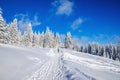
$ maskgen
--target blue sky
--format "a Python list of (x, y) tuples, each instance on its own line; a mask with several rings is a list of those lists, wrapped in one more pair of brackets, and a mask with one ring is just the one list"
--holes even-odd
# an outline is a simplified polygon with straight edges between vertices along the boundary
[(26, 23), (27, 25), (30, 21), (32, 23), (33, 27), (33, 31), (45, 31), (46, 27), (48, 26), (54, 33), (58, 32), (64, 37), (66, 33), (66, 32), (70, 31), (73, 37), (75, 42), (85, 43), (90, 42), (98, 42), (104, 44), (110, 42), (116, 43), (119, 38), (120, 40), (120, 0), (0, 0), (0, 7), (1, 7), (3, 12), (3, 16), (8, 24), (10, 22), (15, 18), (19, 19), (18, 20), (19, 25), (19, 29), (24, 30), (26, 29)]

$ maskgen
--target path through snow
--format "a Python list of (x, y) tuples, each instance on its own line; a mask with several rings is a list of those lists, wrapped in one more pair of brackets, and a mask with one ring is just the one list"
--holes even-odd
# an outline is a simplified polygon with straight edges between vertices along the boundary
[[(62, 52), (57, 53), (57, 50), (53, 49), (44, 49), (30, 48), (26, 48), (13, 46), (1, 45), (0, 50), (0, 80), (120, 80), (120, 63), (112, 60), (97, 56), (95, 56), (88, 54), (77, 52), (70, 50), (63, 49), (59, 50)], [(10, 73), (11, 72), (13, 73)]]
[[(46, 54), (52, 57), (51, 58), (51, 59), (45, 63), (35, 72), (31, 75), (30, 76), (26, 76), (28, 77), (23, 80), (63, 80), (61, 78), (63, 77), (61, 69), (62, 68), (61, 64), (62, 66), (61, 62), (60, 58), (61, 60), (61, 58), (60, 54), (55, 53), (52, 49), (51, 49), (49, 53)], [(53, 56), (50, 55), (51, 53), (52, 55)]]
[[(67, 56), (62, 54), (66, 54), (62, 52), (60, 53), (55, 53), (54, 50), (51, 49), (47, 55), (51, 56), (51, 59), (42, 65), (37, 71), (32, 74), (28, 76), (23, 80), (98, 80), (82, 72), (78, 69), (76, 68), (77, 69), (72, 69), (65, 65), (65, 61), (64, 61), (65, 59), (63, 58), (68, 58), (64, 56)], [(70, 57), (69, 54), (68, 57)], [(50, 55), (51, 54), (53, 55)]]

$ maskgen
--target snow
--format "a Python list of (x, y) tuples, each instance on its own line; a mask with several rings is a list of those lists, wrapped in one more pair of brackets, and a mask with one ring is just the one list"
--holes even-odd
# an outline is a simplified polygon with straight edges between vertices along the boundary
[(48, 56), (53, 57), (55, 56), (55, 51), (54, 53), (53, 49), (49, 49), (51, 50), (45, 54)]
[[(72, 80), (74, 77), (75, 79), (77, 78), (73, 76), (76, 76), (80, 78), (76, 80), (120, 80), (120, 63), (116, 62), (112, 60), (97, 56), (95, 56), (83, 53), (79, 53), (74, 51), (65, 50), (63, 51), (64, 53), (65, 64), (64, 66), (68, 69), (66, 70), (70, 73), (69, 74), (72, 74), (71, 78), (68, 80)], [(68, 73), (66, 74), (68, 75)]]
[(120, 70), (119, 66), (112, 65), (112, 63), (107, 63), (103, 61), (101, 61), (97, 62), (99, 61), (91, 58), (89, 59), (90, 58), (86, 58), (82, 56), (77, 57), (77, 56), (67, 53), (64, 53), (64, 59), (69, 60), (75, 62), (79, 64), (79, 63), (85, 65), (85, 66), (89, 66), (91, 68), (99, 70), (112, 70), (116, 72), (120, 72)]
[(120, 80), (120, 63), (103, 57), (96, 56), (78, 52), (70, 50), (62, 49), (61, 48), (59, 53), (58, 54), (57, 49), (53, 48), (28, 48), (24, 47), (7, 45), (3, 44), (0, 44), (0, 80)]

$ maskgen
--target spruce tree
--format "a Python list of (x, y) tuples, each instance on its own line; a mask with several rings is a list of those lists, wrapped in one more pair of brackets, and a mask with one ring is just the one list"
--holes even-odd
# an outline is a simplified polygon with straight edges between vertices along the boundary
[(66, 35), (65, 40), (65, 48), (67, 48), (72, 49), (73, 45), (72, 44), (71, 33), (69, 31)]

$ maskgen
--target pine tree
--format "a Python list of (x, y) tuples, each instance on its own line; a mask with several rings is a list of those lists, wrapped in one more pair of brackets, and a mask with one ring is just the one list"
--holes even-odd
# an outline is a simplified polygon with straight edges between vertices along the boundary
[(59, 48), (61, 44), (61, 42), (59, 33), (56, 33), (55, 40), (55, 46)]
[(88, 44), (88, 53), (91, 54), (91, 46), (92, 45)]
[(39, 43), (38, 42), (37, 33), (35, 33), (33, 34), (32, 45), (34, 47), (38, 47)]
[(97, 43), (93, 43), (92, 46), (91, 51), (93, 55), (98, 55), (99, 47)]
[(51, 30), (50, 34), (51, 38), (50, 36), (50, 48), (54, 48), (55, 46), (55, 39), (54, 34)]
[(113, 46), (113, 51), (112, 49), (113, 53), (112, 51), (113, 55), (112, 53), (112, 59), (115, 60), (116, 60), (117, 56), (117, 47), (115, 46)]
[(68, 32), (65, 38), (65, 48), (72, 49), (73, 45), (72, 44), (71, 34), (72, 33)]
[(105, 49), (105, 56), (108, 58), (110, 58), (110, 54), (109, 45), (107, 45)]
[(95, 45), (95, 52), (97, 56), (99, 51), (99, 46), (97, 42)]
[(22, 45), (23, 45), (22, 42), (22, 36), (21, 31), (18, 31), (18, 33), (19, 37), (18, 35), (19, 43), (17, 44)]
[(9, 26), (7, 30), (8, 31), (8, 35), (9, 43), (12, 44), (19, 44), (19, 40), (20, 42), (19, 37), (20, 36), (17, 28), (17, 19), (14, 19), (13, 21)]
[(50, 31), (48, 27), (47, 26), (45, 35), (44, 40), (44, 47), (49, 47), (50, 43)]
[(55, 47), (54, 46), (54, 34), (50, 31), (48, 27), (47, 27), (44, 39), (44, 47), (51, 48)]
[(83, 50), (83, 46), (80, 46), (80, 52), (81, 52), (85, 51)]
[(87, 46), (84, 46), (84, 53), (87, 53)]
[(0, 43), (5, 43), (5, 22), (2, 16), (2, 11), (0, 9)]
[(40, 47), (40, 43), (41, 35), (39, 31), (38, 33), (38, 44), (39, 46), (37, 47)]
[(27, 32), (24, 33), (23, 38), (23, 44), (25, 44), (25, 46), (31, 47), (32, 45), (32, 40), (33, 36), (32, 27), (31, 23), (28, 24)]
[(99, 50), (98, 54), (99, 56), (103, 56), (104, 54), (104, 47), (103, 46), (99, 46)]
[(116, 58), (119, 62), (120, 60), (120, 39), (117, 46), (117, 58)]
[(109, 45), (109, 57), (111, 60), (113, 53), (113, 47), (112, 43), (110, 44)]
[(39, 43), (40, 47), (43, 47), (44, 45), (44, 32), (42, 32), (39, 39)]

